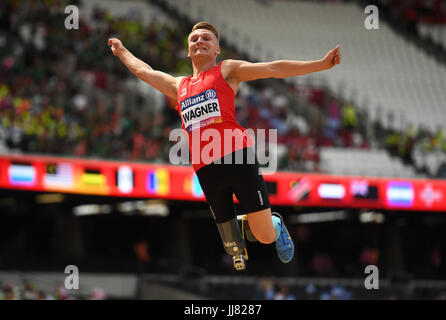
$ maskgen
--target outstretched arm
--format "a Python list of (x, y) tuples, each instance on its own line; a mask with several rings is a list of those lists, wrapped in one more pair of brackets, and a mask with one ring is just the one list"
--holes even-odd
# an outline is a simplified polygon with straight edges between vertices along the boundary
[(248, 81), (267, 78), (284, 78), (303, 75), (330, 69), (341, 62), (341, 54), (338, 46), (326, 54), (325, 57), (319, 60), (311, 61), (280, 60), (271, 62), (254, 63), (238, 60), (227, 60), (228, 75), (239, 81)]
[(164, 94), (172, 98), (177, 99), (177, 90), (181, 77), (175, 77), (160, 71), (155, 70), (146, 63), (136, 57), (124, 47), (119, 39), (112, 38), (108, 40), (108, 44), (111, 48), (114, 55), (120, 58), (120, 59), (132, 73), (142, 80), (146, 82)]

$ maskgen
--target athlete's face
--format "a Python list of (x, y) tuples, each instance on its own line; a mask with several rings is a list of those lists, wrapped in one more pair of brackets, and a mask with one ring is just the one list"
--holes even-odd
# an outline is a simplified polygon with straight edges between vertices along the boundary
[(203, 57), (214, 58), (220, 53), (219, 45), (216, 37), (213, 32), (206, 29), (197, 29), (190, 34), (188, 38), (188, 56), (192, 59), (199, 58)]

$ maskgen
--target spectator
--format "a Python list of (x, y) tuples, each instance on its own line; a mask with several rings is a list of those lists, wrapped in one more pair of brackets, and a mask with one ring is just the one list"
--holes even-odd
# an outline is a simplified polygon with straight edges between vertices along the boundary
[(31, 282), (27, 281), (25, 281), (25, 283), (23, 297), (24, 300), (37, 300), (39, 295), (35, 287)]
[(89, 299), (90, 300), (106, 300), (106, 295), (104, 289), (100, 288), (94, 288), (92, 291), (91, 295)]
[(273, 300), (296, 300), (296, 299), (295, 295), (294, 295), (289, 292), (289, 288), (285, 283), (281, 282), (279, 282), (278, 285), (278, 289), (274, 296)]
[(324, 253), (316, 253), (311, 260), (310, 263), (311, 268), (313, 269), (318, 276), (328, 276), (333, 274), (334, 272), (334, 267), (333, 262), (331, 258), (328, 254)]
[(274, 300), (275, 294), (276, 294), (275, 289), (275, 281), (271, 278), (261, 278), (257, 280), (257, 282), (255, 288), (254, 287), (253, 299), (262, 300)]
[(357, 119), (356, 112), (354, 106), (350, 103), (349, 103), (342, 108), (343, 132), (343, 142), (345, 147), (352, 147), (353, 145), (353, 134), (357, 126), (358, 121)]

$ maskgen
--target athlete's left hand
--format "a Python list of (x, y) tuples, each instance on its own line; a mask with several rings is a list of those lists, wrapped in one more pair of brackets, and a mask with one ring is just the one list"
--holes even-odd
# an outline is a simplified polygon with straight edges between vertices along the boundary
[(328, 52), (322, 60), (323, 63), (327, 70), (333, 67), (337, 64), (340, 64), (341, 62), (341, 56), (340, 47), (338, 44), (335, 48)]

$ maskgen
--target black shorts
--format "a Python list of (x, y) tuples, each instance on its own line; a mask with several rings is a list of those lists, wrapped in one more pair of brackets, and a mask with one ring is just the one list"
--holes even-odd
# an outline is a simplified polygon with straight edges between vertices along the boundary
[[(245, 148), (234, 152), (220, 159), (220, 164), (216, 161), (199, 169), (196, 173), (212, 214), (217, 223), (229, 221), (237, 215), (234, 205), (233, 195), (234, 193), (239, 202), (244, 214), (250, 213), (270, 208), (269, 196), (267, 190), (263, 177), (259, 169), (259, 165), (255, 156), (255, 151), (251, 148)], [(232, 162), (228, 163), (229, 158)]]

